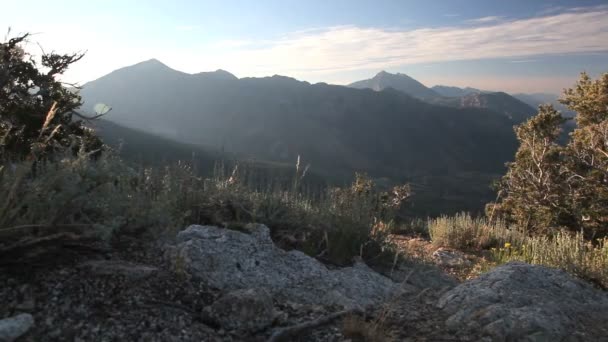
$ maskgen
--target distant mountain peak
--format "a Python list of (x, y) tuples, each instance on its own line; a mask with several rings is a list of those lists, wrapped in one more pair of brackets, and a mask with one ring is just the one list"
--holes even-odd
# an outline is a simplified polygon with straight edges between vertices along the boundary
[(164, 63), (162, 63), (162, 62), (155, 58), (151, 58), (151, 59), (141, 62), (142, 64), (144, 63), (155, 64), (153, 63), (164, 65)]
[(402, 73), (391, 73), (384, 70), (383, 70), (376, 74), (375, 78), (376, 77), (387, 77), (402, 78), (413, 79), (413, 78), (406, 74)]
[(171, 68), (157, 59), (155, 58), (151, 58), (151, 59), (134, 64), (132, 67), (139, 67), (143, 66), (148, 67), (161, 67), (170, 69)]
[(369, 88), (377, 91), (381, 91), (388, 88), (392, 88), (417, 98), (422, 99), (430, 99), (440, 96), (436, 92), (428, 88), (413, 78), (405, 74), (400, 73), (394, 74), (388, 72), (383, 70), (376, 74), (373, 78), (352, 83), (348, 86), (361, 89), (365, 88)]

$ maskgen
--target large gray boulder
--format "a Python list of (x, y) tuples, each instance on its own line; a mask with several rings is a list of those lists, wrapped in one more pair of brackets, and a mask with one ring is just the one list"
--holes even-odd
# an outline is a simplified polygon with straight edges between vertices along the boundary
[(23, 335), (34, 326), (34, 319), (32, 315), (27, 313), (23, 313), (15, 316), (3, 319), (0, 320), (0, 342), (11, 342)]
[(464, 283), (450, 290), (439, 299), (438, 306), (450, 315), (446, 322), (447, 327), (457, 333), (465, 334), (469, 333), (482, 334), (492, 341), (575, 341), (608, 340), (608, 294), (559, 270), (540, 266), (514, 262), (498, 267), (474, 280)]
[(254, 288), (267, 290), (276, 300), (296, 302), (304, 304), (337, 305), (348, 308), (363, 308), (379, 304), (395, 291), (397, 287), (396, 283), (372, 270), (364, 264), (359, 262), (355, 266), (335, 270), (331, 270), (316, 260), (299, 251), (285, 251), (275, 246), (270, 236), (269, 229), (263, 225), (249, 225), (244, 232), (209, 226), (192, 225), (177, 235), (177, 245), (169, 250), (169, 258), (175, 266), (213, 287), (228, 291)]

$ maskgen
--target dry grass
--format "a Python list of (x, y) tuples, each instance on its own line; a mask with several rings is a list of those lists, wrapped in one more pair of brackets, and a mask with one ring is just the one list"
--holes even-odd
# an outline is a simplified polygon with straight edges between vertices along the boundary
[(526, 235), (516, 229), (510, 229), (503, 221), (489, 222), (485, 217), (475, 218), (466, 213), (461, 213), (451, 217), (445, 216), (435, 219), (430, 219), (428, 223), (429, 234), (433, 243), (437, 247), (447, 247), (462, 250), (475, 250), (501, 246), (507, 243), (517, 243), (525, 238)]
[(478, 273), (490, 269), (493, 265), (497, 265), (512, 261), (519, 261), (559, 268), (600, 285), (608, 289), (608, 237), (594, 241), (585, 240), (583, 233), (570, 234), (565, 232), (558, 232), (552, 236), (529, 236), (516, 229), (508, 227), (502, 222), (489, 223), (486, 218), (473, 218), (467, 214), (460, 214), (453, 217), (444, 216), (437, 219), (429, 220), (429, 231), (433, 245), (468, 251), (479, 254), (482, 250), (490, 250), (490, 260), (476, 265)]
[[(189, 224), (209, 224), (228, 227), (233, 227), (252, 222), (269, 225), (277, 241), (287, 248), (301, 249), (309, 254), (336, 264), (349, 264), (354, 256), (361, 256), (368, 260), (375, 260), (389, 254), (388, 232), (392, 227), (392, 209), (383, 195), (375, 190), (371, 181), (361, 176), (350, 187), (328, 189), (318, 194), (306, 194), (299, 190), (296, 181), (286, 187), (273, 186), (261, 189), (245, 181), (244, 170), (217, 167), (213, 177), (201, 178), (188, 164), (182, 163), (162, 168), (145, 168), (129, 165), (109, 150), (97, 158), (83, 151), (75, 156), (70, 150), (54, 155), (52, 160), (26, 161), (3, 165), (0, 176), (0, 235), (11, 241), (30, 236), (33, 232), (23, 227), (36, 227), (36, 234), (43, 235), (68, 227), (81, 226), (90, 232), (106, 239), (119, 232), (149, 232), (156, 236), (165, 234), (170, 236)], [(306, 171), (298, 168), (296, 179), (300, 182)]]
[(500, 248), (493, 249), (494, 260), (499, 264), (515, 260), (563, 269), (571, 273), (598, 284), (608, 289), (608, 238), (599, 239), (594, 242), (585, 240), (582, 233), (572, 234), (559, 232), (554, 237), (540, 236), (526, 238), (522, 245), (506, 245)]

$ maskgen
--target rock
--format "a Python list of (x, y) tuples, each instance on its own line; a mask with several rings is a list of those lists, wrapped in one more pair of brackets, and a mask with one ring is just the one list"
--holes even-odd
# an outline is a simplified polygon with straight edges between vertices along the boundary
[(422, 290), (427, 289), (433, 290), (435, 292), (443, 292), (458, 285), (458, 281), (452, 276), (446, 273), (435, 265), (428, 263), (422, 263), (410, 260), (405, 262), (394, 270), (391, 271), (389, 275), (392, 280), (398, 283), (404, 283), (413, 286), (417, 293)]
[(461, 267), (470, 265), (471, 263), (466, 257), (464, 253), (457, 251), (444, 248), (440, 248), (432, 253), (432, 257), (436, 264), (440, 266), (449, 267)]
[(285, 251), (275, 246), (270, 236), (269, 229), (263, 225), (247, 225), (249, 233), (208, 226), (192, 225), (177, 235), (177, 246), (169, 250), (168, 256), (175, 267), (186, 270), (192, 277), (206, 282), (212, 287), (225, 290), (233, 290), (253, 288), (264, 288), (274, 297), (281, 301), (287, 300), (304, 304), (338, 305), (347, 308), (372, 306), (385, 300), (397, 287), (396, 283), (372, 270), (360, 261), (354, 266), (330, 271), (323, 264), (299, 251)]
[(30, 329), (34, 326), (34, 317), (30, 314), (24, 313), (11, 317), (0, 320), (0, 342), (10, 342), (15, 340), (26, 333)]
[(235, 330), (242, 333), (251, 333), (259, 331), (271, 325), (276, 318), (276, 314), (274, 310), (272, 297), (268, 292), (262, 289), (245, 289), (230, 292), (216, 301), (210, 306), (205, 308), (203, 313), (206, 318), (212, 320), (226, 330)]
[(438, 306), (450, 315), (445, 324), (452, 331), (464, 334), (472, 332), (480, 333), (494, 341), (572, 341), (597, 340), (608, 337), (608, 294), (592, 287), (591, 285), (579, 280), (560, 270), (529, 264), (514, 262), (496, 268), (478, 278), (459, 285), (446, 293), (439, 299)]
[(157, 273), (158, 272), (158, 268), (151, 266), (139, 264), (118, 260), (94, 260), (85, 262), (79, 265), (79, 267), (99, 276), (120, 275), (124, 276), (132, 280), (137, 280), (147, 278)]

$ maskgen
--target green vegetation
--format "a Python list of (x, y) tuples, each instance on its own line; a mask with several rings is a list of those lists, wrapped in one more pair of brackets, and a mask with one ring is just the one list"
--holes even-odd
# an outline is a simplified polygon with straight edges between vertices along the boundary
[(351, 187), (329, 189), (322, 194), (306, 195), (297, 189), (269, 189), (257, 190), (247, 185), (236, 167), (231, 173), (218, 166), (214, 177), (205, 178), (197, 176), (189, 166), (183, 163), (163, 168), (133, 168), (109, 150), (95, 160), (82, 149), (76, 156), (71, 154), (55, 155), (55, 160), (42, 162), (35, 166), (31, 160), (18, 163), (12, 168), (5, 167), (0, 175), (0, 196), (3, 200), (0, 215), (0, 237), (9, 244), (29, 238), (33, 244), (51, 239), (80, 239), (97, 238), (108, 239), (117, 234), (151, 234), (155, 237), (172, 234), (190, 224), (212, 224), (237, 229), (251, 222), (263, 223), (271, 227), (277, 242), (286, 248), (297, 248), (332, 263), (349, 264), (354, 256), (362, 256), (370, 261), (386, 253), (387, 236), (392, 219), (402, 203), (409, 195), (408, 187), (395, 187), (391, 193), (376, 192), (371, 181), (360, 174)]
[(564, 145), (559, 143), (561, 131), (566, 119), (550, 105), (540, 105), (538, 114), (515, 128), (520, 145), (513, 162), (509, 163), (507, 173), (498, 184), (498, 201), (487, 205), (485, 218), (472, 218), (468, 213), (429, 220), (428, 227), (433, 244), (473, 252), (491, 251), (491, 262), (498, 264), (514, 260), (560, 268), (608, 288), (608, 155), (608, 73), (593, 81), (584, 72), (574, 89), (567, 89), (560, 101), (576, 114), (577, 127), (570, 135), (569, 141)]
[(19, 159), (27, 156), (37, 158), (53, 152), (57, 149), (72, 147), (77, 151), (79, 146), (84, 146), (87, 151), (101, 148), (101, 142), (83, 125), (81, 120), (72, 120), (76, 117), (83, 117), (74, 111), (81, 103), (78, 95), (64, 87), (55, 77), (66, 71), (69, 66), (82, 58), (82, 54), (61, 55), (56, 53), (42, 54), (40, 66), (21, 46), (27, 39), (29, 35), (25, 34), (11, 39), (4, 43), (0, 43), (0, 113), (0, 159), (4, 161), (10, 159)]
[(541, 106), (539, 114), (516, 128), (517, 137), (520, 143), (514, 162), (509, 164), (509, 170), (498, 185), (500, 197), (498, 203), (488, 205), (487, 212), (490, 217), (501, 217), (531, 232), (548, 233), (552, 230), (564, 228), (574, 232), (584, 230), (586, 237), (602, 237), (608, 234), (608, 134), (608, 74), (604, 74), (596, 80), (591, 80), (589, 76), (583, 73), (575, 88), (566, 90), (561, 102), (577, 113), (575, 117), (577, 128), (571, 133), (567, 146), (559, 145), (558, 140), (565, 118), (551, 106)]

